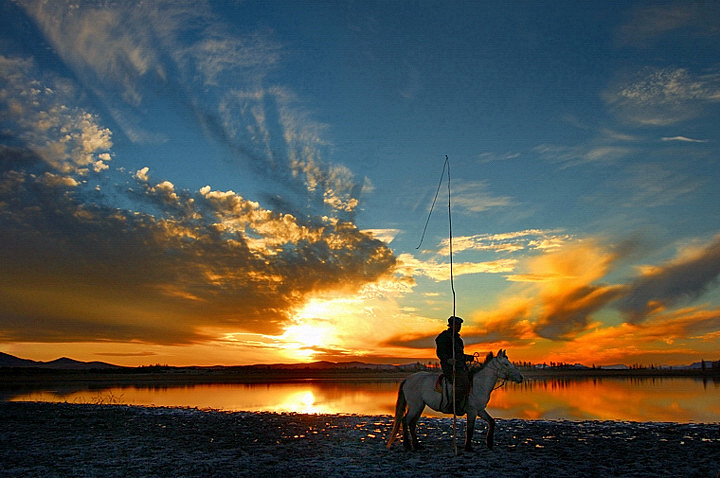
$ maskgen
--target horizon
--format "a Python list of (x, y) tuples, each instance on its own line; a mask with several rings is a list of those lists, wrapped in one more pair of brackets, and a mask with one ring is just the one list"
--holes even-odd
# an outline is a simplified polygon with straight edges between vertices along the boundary
[(720, 187), (720, 7), (677, 0), (655, 4), (496, 4), (405, 1), (357, 4), (160, 1), (147, 4), (24, 0), (0, 4), (0, 351), (42, 362), (68, 352), (81, 361), (112, 361), (127, 367), (152, 362), (174, 366), (358, 360), (366, 362), (435, 356), (435, 339), (451, 314), (463, 317), (466, 354), (507, 349), (512, 361), (650, 365), (694, 363), (720, 350)]
[[(381, 361), (369, 362), (358, 360), (334, 361), (320, 360), (301, 362), (277, 362), (238, 364), (224, 364), (202, 365), (193, 364), (181, 365), (175, 365), (156, 363), (150, 363), (128, 366), (100, 360), (86, 361), (77, 360), (66, 355), (50, 360), (35, 360), (35, 362), (46, 364), (62, 360), (66, 360), (85, 364), (97, 362), (106, 365), (131, 368), (156, 367), (183, 368), (245, 367), (280, 366), (298, 366), (325, 363), (337, 365), (356, 363), (363, 365), (376, 365), (402, 367), (418, 364), (425, 366), (433, 366), (439, 369), (438, 359), (405, 359), (408, 361), (396, 362)], [(689, 367), (695, 364), (703, 362), (709, 364), (720, 363), (720, 360), (702, 359), (694, 362), (679, 364), (650, 364), (646, 365), (621, 363), (599, 364), (552, 362), (548, 364), (544, 362), (512, 362), (524, 366), (529, 366), (533, 367), (544, 366), (548, 368), (556, 368), (580, 366), (594, 369), (623, 366), (629, 368), (662, 368)], [(5, 354), (16, 359), (32, 360), (10, 354)]]

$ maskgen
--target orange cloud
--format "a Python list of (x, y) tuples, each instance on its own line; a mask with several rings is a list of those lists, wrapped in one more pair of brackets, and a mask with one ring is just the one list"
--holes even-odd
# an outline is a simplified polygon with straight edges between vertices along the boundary
[(658, 267), (647, 268), (629, 287), (627, 293), (618, 303), (620, 310), (625, 313), (629, 321), (636, 323), (644, 321), (653, 315), (669, 307), (688, 300), (697, 298), (708, 290), (708, 286), (720, 276), (720, 234), (712, 241), (702, 247), (689, 249), (681, 252), (678, 257)]
[(588, 240), (569, 245), (527, 260), (522, 266), (525, 272), (508, 276), (508, 280), (522, 284), (513, 297), (504, 300), (499, 309), (491, 313), (476, 312), (473, 317), (485, 332), (505, 339), (535, 336), (551, 339), (567, 339), (586, 329), (593, 315), (622, 294), (622, 286), (599, 284), (594, 283), (607, 274), (618, 256), (616, 252), (604, 250), (597, 242)]

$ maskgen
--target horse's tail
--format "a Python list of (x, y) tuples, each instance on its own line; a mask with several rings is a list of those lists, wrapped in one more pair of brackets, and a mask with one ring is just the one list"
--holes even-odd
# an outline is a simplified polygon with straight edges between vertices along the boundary
[(388, 438), (387, 444), (387, 448), (390, 449), (396, 437), (406, 410), (407, 404), (403, 388), (407, 380), (403, 380), (399, 386), (397, 402), (396, 403), (394, 421), (392, 430)]

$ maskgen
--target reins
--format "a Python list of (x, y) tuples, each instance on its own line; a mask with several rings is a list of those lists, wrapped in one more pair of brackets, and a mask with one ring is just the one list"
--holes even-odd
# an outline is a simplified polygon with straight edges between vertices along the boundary
[[(497, 378), (496, 381), (496, 386), (495, 384), (492, 390), (493, 391), (494, 391), (502, 387), (506, 384), (508, 378), (504, 377), (500, 378), (498, 373), (498, 379), (499, 377), (502, 381), (498, 386), (497, 383)], [(495, 363), (494, 359), (493, 358), (492, 362), (487, 364), (487, 367), (489, 367), (493, 368), (496, 372), (496, 373), (500, 371), (499, 370)]]

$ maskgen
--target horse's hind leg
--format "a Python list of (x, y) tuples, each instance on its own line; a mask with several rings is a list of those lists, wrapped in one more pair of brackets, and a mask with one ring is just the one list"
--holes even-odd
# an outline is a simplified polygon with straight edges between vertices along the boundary
[(405, 450), (411, 450), (412, 446), (410, 438), (411, 433), (409, 427), (409, 423), (408, 419), (407, 414), (402, 418), (403, 445)]
[(424, 406), (423, 404), (422, 408), (413, 407), (408, 409), (408, 412), (405, 418), (407, 422), (407, 427), (409, 428), (409, 432), (411, 441), (411, 446), (413, 450), (418, 450), (423, 448), (419, 442), (417, 438), (417, 432), (416, 428)]

